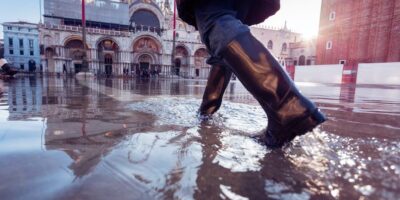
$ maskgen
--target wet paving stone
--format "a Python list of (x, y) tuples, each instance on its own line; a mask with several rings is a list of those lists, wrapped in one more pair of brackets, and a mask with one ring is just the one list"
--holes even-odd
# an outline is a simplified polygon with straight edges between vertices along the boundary
[(400, 199), (400, 86), (318, 84), (314, 83), (297, 83), (300, 90), (318, 104), (328, 117), (329, 121), (306, 135), (298, 138), (281, 150), (270, 150), (252, 137), (263, 133), (268, 123), (267, 118), (255, 100), (250, 96), (239, 82), (233, 81), (228, 87), (221, 110), (208, 122), (198, 120), (196, 113), (201, 101), (206, 82), (201, 80), (163, 79), (132, 80), (122, 79), (91, 79), (20, 77), (12, 80), (2, 81), (4, 93), (0, 97), (0, 199), (394, 199)]

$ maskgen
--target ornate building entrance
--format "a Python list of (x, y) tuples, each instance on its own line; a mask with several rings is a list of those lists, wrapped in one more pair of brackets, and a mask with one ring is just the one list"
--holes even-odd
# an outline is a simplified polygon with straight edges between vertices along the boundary
[(147, 77), (156, 72), (159, 69), (156, 69), (159, 64), (160, 51), (161, 47), (160, 42), (150, 36), (144, 36), (136, 41), (133, 46), (134, 58), (136, 75), (139, 76), (143, 77)]
[(100, 71), (101, 71), (106, 74), (107, 78), (115, 74), (118, 74), (118, 69), (113, 69), (114, 63), (119, 63), (118, 59), (119, 45), (114, 41), (110, 39), (102, 39), (97, 45), (97, 49), (98, 59), (100, 62)]
[(113, 65), (113, 56), (110, 54), (106, 54), (104, 57), (104, 62), (105, 72), (108, 78), (109, 77), (113, 74), (112, 63)]
[(71, 39), (65, 43), (66, 54), (66, 58), (72, 63), (74, 70), (75, 73), (77, 73), (81, 72), (82, 68), (82, 62), (84, 54), (83, 45), (82, 41), (78, 39)]

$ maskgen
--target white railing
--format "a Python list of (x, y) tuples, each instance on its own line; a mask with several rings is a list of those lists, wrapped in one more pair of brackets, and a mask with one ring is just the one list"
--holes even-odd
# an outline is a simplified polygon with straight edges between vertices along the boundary
[[(96, 28), (92, 28), (88, 27), (86, 31), (90, 34), (98, 34), (116, 36), (123, 36), (128, 37), (132, 34), (136, 33), (137, 32), (145, 32), (154, 33), (158, 34), (157, 29), (152, 27), (150, 27), (134, 28), (133, 32), (128, 31), (112, 30)], [(40, 28), (56, 30), (67, 31), (82, 32), (82, 27), (80, 26), (59, 25), (51, 24), (42, 24), (41, 23)]]

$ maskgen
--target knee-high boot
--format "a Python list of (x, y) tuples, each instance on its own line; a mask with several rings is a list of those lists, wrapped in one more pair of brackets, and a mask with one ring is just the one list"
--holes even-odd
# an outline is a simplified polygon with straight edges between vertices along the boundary
[(221, 106), (224, 93), (230, 81), (232, 73), (229, 67), (221, 65), (213, 65), (209, 74), (209, 75), (205, 91), (204, 92), (202, 103), (199, 110), (199, 114), (204, 117), (207, 117), (215, 113)]
[(268, 123), (265, 140), (266, 145), (272, 148), (279, 148), (299, 135), (303, 135), (325, 121), (325, 117), (313, 103), (301, 94), (278, 62), (264, 46), (248, 32), (239, 35), (231, 42), (227, 46), (221, 53), (224, 60), (250, 93), (255, 97), (267, 114), (268, 119)]

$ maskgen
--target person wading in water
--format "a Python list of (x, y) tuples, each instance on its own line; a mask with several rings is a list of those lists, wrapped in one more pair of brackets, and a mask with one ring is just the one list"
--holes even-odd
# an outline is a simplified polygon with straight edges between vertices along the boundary
[(280, 0), (176, 0), (180, 19), (193, 26), (200, 32), (202, 41), (206, 46), (211, 56), (207, 63), (212, 66), (207, 85), (199, 111), (201, 116), (212, 116), (221, 106), (223, 94), (233, 73), (260, 104), (268, 116), (268, 124), (264, 139), (266, 145), (271, 148), (280, 148), (285, 144), (291, 141), (296, 137), (304, 134), (312, 130), (327, 119), (324, 116), (314, 103), (301, 94), (279, 63), (269, 51), (251, 34), (248, 26), (260, 23), (277, 12), (280, 8)]

